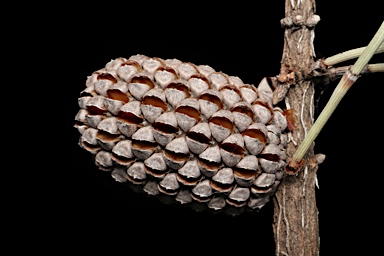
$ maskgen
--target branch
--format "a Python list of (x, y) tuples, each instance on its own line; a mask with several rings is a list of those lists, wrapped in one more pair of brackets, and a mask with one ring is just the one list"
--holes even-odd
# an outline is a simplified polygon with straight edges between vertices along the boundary
[(383, 22), (370, 42), (367, 47), (365, 47), (362, 53), (351, 67), (343, 75), (325, 107), (324, 108), (304, 139), (298, 147), (291, 159), (286, 168), (287, 172), (293, 174), (297, 173), (302, 165), (301, 160), (331, 115), (338, 105), (341, 100), (349, 89), (356, 81), (367, 64), (380, 46), (384, 41), (384, 22)]

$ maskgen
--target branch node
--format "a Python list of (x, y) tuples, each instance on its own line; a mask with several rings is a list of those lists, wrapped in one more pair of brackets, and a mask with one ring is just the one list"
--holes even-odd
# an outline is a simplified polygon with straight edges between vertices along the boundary
[(302, 169), (305, 164), (306, 161), (303, 159), (302, 159), (299, 161), (290, 160), (286, 166), (285, 169), (286, 174), (290, 175), (294, 175), (298, 174), (301, 169)]
[(290, 17), (286, 17), (280, 20), (280, 23), (283, 28), (289, 28), (294, 27), (298, 28), (304, 26), (308, 28), (312, 28), (315, 27), (320, 20), (320, 16), (318, 15), (313, 15), (311, 16), (305, 21), (303, 16), (299, 14), (292, 18)]
[(307, 19), (306, 26), (310, 28), (314, 27), (320, 20), (320, 16), (318, 15), (313, 15)]
[(316, 154), (315, 157), (317, 164), (322, 164), (324, 161), (326, 157), (326, 155), (324, 154)]

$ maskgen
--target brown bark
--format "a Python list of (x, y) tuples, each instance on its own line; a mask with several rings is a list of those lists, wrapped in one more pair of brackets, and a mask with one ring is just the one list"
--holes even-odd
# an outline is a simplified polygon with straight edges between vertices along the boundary
[[(315, 61), (313, 41), (314, 37), (315, 0), (299, 1), (285, 0), (285, 17), (281, 23), (285, 27), (284, 38), (284, 50), (281, 63), (280, 73), (277, 77), (280, 82), (279, 87), (288, 91), (284, 100), (289, 108), (293, 110), (294, 118), (294, 128), (291, 132), (290, 140), (287, 147), (287, 154), (288, 158), (293, 155), (297, 147), (312, 126), (314, 119), (313, 113), (315, 88), (312, 81), (305, 81), (299, 78), (305, 76)], [(315, 195), (317, 163), (315, 159), (313, 144), (303, 159), (304, 163), (297, 174), (287, 174), (280, 185), (274, 198), (274, 220), (273, 227), (275, 238), (276, 255), (302, 256), (300, 255), (320, 255), (318, 213)]]

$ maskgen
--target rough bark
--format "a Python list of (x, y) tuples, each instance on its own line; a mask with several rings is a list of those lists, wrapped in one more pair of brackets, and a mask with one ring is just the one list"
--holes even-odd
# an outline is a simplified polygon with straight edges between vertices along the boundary
[[(287, 147), (287, 154), (288, 158), (293, 155), (297, 147), (312, 126), (314, 119), (314, 95), (315, 91), (313, 82), (299, 79), (310, 69), (314, 62), (314, 30), (315, 0), (285, 0), (285, 17), (282, 21), (285, 30), (284, 35), (284, 48), (279, 76), (277, 76), (281, 86), (289, 88), (284, 100), (288, 108), (293, 109), (294, 121), (294, 128), (291, 132), (290, 140)], [(274, 198), (274, 220), (273, 227), (275, 238), (276, 255), (305, 256), (319, 255), (320, 246), (319, 239), (318, 211), (315, 197), (317, 164), (312, 145), (303, 159), (304, 163), (297, 174), (290, 174), (285, 177), (279, 187)]]

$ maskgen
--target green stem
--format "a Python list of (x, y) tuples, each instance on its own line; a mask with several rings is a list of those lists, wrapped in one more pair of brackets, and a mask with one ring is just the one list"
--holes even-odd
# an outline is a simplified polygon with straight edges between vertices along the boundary
[[(358, 48), (350, 50), (340, 53), (337, 54), (327, 58), (324, 60), (324, 64), (328, 66), (333, 66), (333, 65), (359, 57), (365, 49), (367, 47), (362, 47)], [(375, 54), (378, 54), (384, 52), (384, 43), (379, 46), (380, 47), (376, 50)]]
[(376, 64), (371, 64), (367, 65), (367, 69), (369, 73), (384, 72), (384, 63), (378, 63)]
[(357, 79), (361, 72), (370, 60), (380, 46), (384, 41), (384, 21), (370, 42), (356, 61), (354, 65), (343, 75), (334, 91), (326, 105), (304, 139), (300, 144), (292, 157), (292, 163), (298, 163), (300, 162), (310, 146), (313, 142), (340, 102), (341, 100), (349, 89), (354, 83)]

